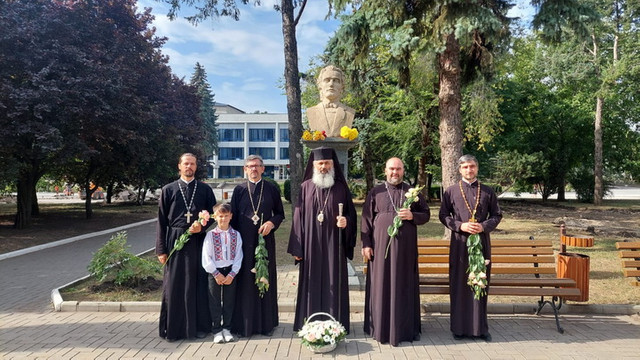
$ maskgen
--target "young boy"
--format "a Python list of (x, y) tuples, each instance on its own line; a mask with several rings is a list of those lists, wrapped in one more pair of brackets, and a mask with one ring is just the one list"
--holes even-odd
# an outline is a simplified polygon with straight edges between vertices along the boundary
[(202, 265), (209, 275), (208, 279), (209, 297), (209, 307), (213, 323), (214, 343), (231, 342), (235, 340), (230, 331), (232, 316), (234, 309), (236, 290), (236, 285), (234, 278), (240, 269), (243, 257), (241, 236), (239, 232), (230, 227), (230, 221), (232, 217), (231, 205), (227, 203), (215, 205), (213, 217), (217, 223), (217, 227), (207, 233), (203, 244), (202, 259)]

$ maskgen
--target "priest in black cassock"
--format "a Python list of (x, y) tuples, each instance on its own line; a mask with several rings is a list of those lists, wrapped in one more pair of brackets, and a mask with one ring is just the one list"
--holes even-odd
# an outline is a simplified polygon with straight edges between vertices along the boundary
[[(368, 264), (365, 294), (365, 308), (364, 331), (378, 341), (396, 346), (401, 342), (419, 340), (421, 329), (417, 241), (417, 226), (428, 222), (431, 213), (424, 197), (420, 194), (417, 201), (403, 209), (406, 194), (411, 186), (403, 181), (404, 165), (400, 158), (389, 158), (385, 168), (386, 182), (373, 188), (369, 193), (363, 207), (361, 223), (362, 253)], [(397, 235), (391, 240), (387, 230), (397, 214), (403, 221)], [(387, 247), (391, 241), (387, 257), (385, 257)]]
[[(495, 229), (502, 219), (502, 215), (495, 192), (490, 187), (480, 183), (477, 178), (478, 168), (478, 160), (472, 155), (463, 155), (458, 162), (462, 180), (448, 188), (442, 197), (439, 219), (451, 232), (449, 263), (450, 301), (450, 328), (455, 339), (459, 340), (465, 337), (479, 337), (491, 342), (487, 318), (487, 296), (482, 296), (479, 300), (475, 300), (473, 291), (467, 283), (468, 277), (467, 271), (469, 262), (466, 241), (471, 234), (480, 234), (484, 259), (491, 260), (491, 245), (489, 233)], [(491, 262), (487, 266), (488, 294), (490, 285)]]
[[(180, 179), (163, 187), (159, 203), (156, 246), (156, 253), (160, 262), (164, 265), (163, 290), (159, 326), (159, 336), (169, 341), (193, 338), (204, 338), (211, 332), (212, 324), (208, 306), (208, 289), (207, 274), (201, 264), (202, 247), (206, 230), (196, 222), (199, 211), (206, 210), (211, 213), (216, 202), (213, 191), (209, 185), (194, 179), (198, 161), (193, 154), (187, 153), (181, 156), (178, 166), (180, 173)], [(193, 234), (181, 250), (176, 251), (168, 258), (175, 242), (189, 228)]]
[[(231, 200), (232, 211), (234, 215), (230, 225), (241, 233), (243, 241), (242, 245), (244, 256), (242, 266), (239, 273), (235, 279), (237, 283), (237, 293), (231, 329), (232, 332), (244, 337), (249, 337), (255, 334), (271, 335), (274, 328), (279, 325), (277, 297), (277, 282), (275, 232), (285, 218), (283, 205), (279, 188), (261, 177), (265, 170), (262, 158), (257, 155), (249, 155), (245, 161), (244, 169), (248, 181), (235, 187)], [(260, 298), (255, 281), (255, 274), (251, 271), (255, 266), (255, 250), (258, 244), (258, 237), (259, 233), (263, 235), (268, 253), (269, 290)]]
[[(321, 147), (313, 150), (308, 161), (299, 197), (294, 212), (288, 250), (299, 265), (298, 291), (293, 331), (299, 331), (304, 324), (304, 320), (314, 313), (323, 312), (331, 314), (349, 331), (349, 298), (347, 268), (347, 258), (352, 260), (356, 237), (356, 214), (351, 194), (334, 149)], [(343, 204), (343, 216), (339, 216), (339, 204)]]

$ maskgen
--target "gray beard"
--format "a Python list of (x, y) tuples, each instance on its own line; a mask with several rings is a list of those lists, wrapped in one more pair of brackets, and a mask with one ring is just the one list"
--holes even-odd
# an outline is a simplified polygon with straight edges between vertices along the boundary
[(335, 171), (333, 167), (325, 174), (321, 173), (314, 168), (314, 172), (313, 174), (312, 181), (317, 187), (322, 188), (329, 188), (333, 186), (335, 182)]

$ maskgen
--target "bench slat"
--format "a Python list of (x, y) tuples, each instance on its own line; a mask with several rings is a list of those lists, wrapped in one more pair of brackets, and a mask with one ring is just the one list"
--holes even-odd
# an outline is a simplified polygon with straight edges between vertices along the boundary
[(551, 240), (491, 240), (491, 244), (492, 248), (495, 247), (552, 247), (553, 245)]
[(448, 255), (449, 253), (449, 248), (430, 248), (418, 247), (418, 254), (421, 255)]
[[(513, 287), (504, 287), (494, 286), (489, 289), (489, 295), (525, 296), (580, 296), (580, 290), (577, 288), (535, 288)], [(423, 294), (442, 295), (449, 294), (449, 286), (429, 286), (429, 287), (420, 287), (420, 293)]]
[[(505, 286), (538, 287), (542, 286), (555, 287), (576, 287), (576, 283), (573, 279), (563, 278), (539, 278), (517, 279), (493, 278), (490, 283), (491, 286)], [(448, 277), (420, 277), (420, 284), (429, 286), (440, 285), (449, 285), (449, 281)]]
[(489, 289), (489, 295), (499, 295), (522, 296), (580, 296), (581, 294), (580, 289), (576, 288), (535, 288), (513, 287), (502, 287), (494, 286)]
[(434, 263), (438, 264), (443, 263), (448, 263), (449, 259), (448, 255), (444, 256), (440, 255), (442, 256), (419, 256), (418, 258), (418, 262), (421, 263)]
[[(492, 256), (492, 263), (495, 264), (526, 263), (534, 264), (535, 263), (545, 263), (550, 264), (555, 263), (555, 256), (548, 256), (543, 255), (539, 256), (528, 256), (524, 255), (520, 256), (509, 256), (499, 255), (497, 256)], [(419, 263), (448, 263), (448, 255), (421, 255), (417, 258)]]
[(623, 272), (626, 277), (639, 277), (640, 275), (640, 270), (634, 269), (623, 269)]
[(640, 267), (640, 260), (623, 260), (622, 263), (624, 268), (635, 268)]
[(619, 257), (622, 258), (640, 258), (640, 251), (619, 251)]
[(616, 244), (616, 248), (619, 249), (636, 249), (636, 250), (640, 249), (640, 242), (617, 242)]
[(534, 256), (521, 255), (519, 256), (514, 256), (496, 255), (492, 254), (492, 258), (491, 260), (493, 264), (508, 263), (551, 263), (555, 264), (555, 257), (546, 255)]
[(491, 273), (494, 274), (541, 274), (556, 275), (556, 271), (555, 268), (547, 267), (492, 267)]
[(495, 248), (491, 248), (492, 255), (553, 255), (554, 253), (553, 248), (499, 248), (501, 247)]
[[(498, 275), (498, 274), (503, 275), (531, 275), (538, 274), (555, 275), (556, 273), (555, 268), (547, 267), (499, 267), (495, 266), (497, 267), (492, 267), (491, 273)], [(419, 274), (449, 274), (449, 269), (448, 264), (441, 266), (424, 266), (424, 264), (419, 264)]]

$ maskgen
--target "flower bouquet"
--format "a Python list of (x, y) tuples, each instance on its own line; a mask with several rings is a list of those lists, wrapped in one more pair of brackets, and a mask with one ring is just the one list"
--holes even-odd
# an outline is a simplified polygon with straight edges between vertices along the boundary
[[(318, 353), (325, 353), (334, 350), (339, 342), (346, 338), (346, 330), (340, 322), (336, 321), (334, 317), (327, 313), (319, 312), (311, 315), (305, 322), (302, 328), (298, 333), (298, 335), (302, 340), (302, 344), (306, 346), (309, 350)], [(327, 317), (331, 320), (319, 321), (311, 321), (312, 318), (323, 315)]]
[(485, 260), (482, 251), (482, 243), (479, 234), (473, 234), (468, 237), (466, 244), (468, 251), (468, 256), (469, 266), (467, 270), (468, 275), (468, 279), (467, 283), (471, 288), (474, 293), (474, 299), (479, 300), (482, 296), (486, 296), (486, 288), (488, 284), (487, 273), (486, 275), (487, 267), (491, 260)]
[[(175, 242), (173, 247), (163, 266), (165, 266), (168, 262), (174, 252), (181, 250), (184, 246), (189, 240), (192, 234), (188, 228)], [(202, 210), (198, 215), (198, 219), (193, 223), (199, 222), (202, 226), (206, 226), (206, 225), (210, 219), (210, 213), (206, 210)]]
[(354, 128), (350, 128), (346, 126), (343, 126), (340, 131), (340, 137), (344, 138), (351, 141), (356, 139), (358, 136), (358, 130)]
[[(387, 258), (391, 243), (398, 233), (399, 229), (402, 225), (402, 219), (397, 214), (394, 218), (392, 225), (388, 226), (387, 232), (390, 237), (389, 242), (386, 249), (385, 255), (385, 259)], [(401, 208), (409, 208), (413, 202), (418, 201), (418, 196), (420, 192), (425, 186), (419, 186), (421, 187), (411, 188), (405, 194), (405, 200)]]
[(306, 141), (320, 141), (325, 140), (327, 136), (325, 131), (318, 131), (318, 130), (311, 132), (309, 130), (305, 130), (302, 135), (302, 139)]
[(269, 290), (268, 253), (263, 235), (259, 233), (258, 238), (258, 244), (255, 250), (255, 267), (251, 270), (255, 275), (255, 283), (258, 289), (259, 295), (261, 298)]

